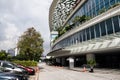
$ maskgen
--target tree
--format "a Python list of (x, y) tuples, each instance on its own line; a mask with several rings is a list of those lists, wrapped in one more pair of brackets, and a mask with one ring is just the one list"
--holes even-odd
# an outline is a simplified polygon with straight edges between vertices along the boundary
[(44, 50), (43, 49), (43, 42), (44, 42), (42, 38), (41, 39), (41, 34), (38, 32), (32, 27), (30, 28), (28, 28), (27, 31), (24, 32), (23, 35), (21, 35), (18, 41), (17, 48), (18, 46), (19, 52), (19, 59), (21, 56), (21, 59), (26, 60), (39, 60), (41, 55), (42, 54)]
[(2, 50), (0, 52), (0, 60), (4, 60), (7, 59), (7, 55), (6, 51)]

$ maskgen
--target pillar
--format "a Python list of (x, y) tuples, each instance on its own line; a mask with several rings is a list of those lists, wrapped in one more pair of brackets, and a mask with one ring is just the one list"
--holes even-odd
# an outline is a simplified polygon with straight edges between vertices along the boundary
[(95, 60), (95, 55), (93, 54), (87, 54), (86, 57), (87, 61), (91, 60)]
[(69, 57), (68, 61), (69, 59), (69, 67), (70, 69), (74, 68), (74, 57)]

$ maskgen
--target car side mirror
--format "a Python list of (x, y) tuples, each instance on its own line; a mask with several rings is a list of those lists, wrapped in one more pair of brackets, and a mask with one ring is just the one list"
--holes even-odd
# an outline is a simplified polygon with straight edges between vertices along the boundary
[(15, 67), (12, 67), (12, 69), (15, 69)]

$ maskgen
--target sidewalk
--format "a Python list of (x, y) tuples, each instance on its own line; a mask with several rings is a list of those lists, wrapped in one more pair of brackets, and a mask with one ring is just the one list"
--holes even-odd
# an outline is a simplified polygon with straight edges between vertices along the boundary
[[(119, 74), (120, 76), (120, 70), (118, 69), (110, 69), (100, 68), (102, 69), (98, 68), (94, 68), (94, 73), (98, 73), (107, 74), (114, 74), (118, 75)], [(76, 71), (80, 72), (84, 72), (84, 68), (80, 68), (77, 67), (70, 69)], [(89, 72), (90, 69), (89, 68), (85, 68), (87, 73), (88, 72)]]
[(29, 80), (38, 80), (39, 78), (39, 74), (40, 70), (38, 69), (34, 69), (36, 70), (35, 75), (30, 75)]
[(86, 71), (82, 71), (85, 69), (83, 68), (74, 68), (70, 69), (67, 67), (53, 66), (44, 65), (40, 67), (42, 67), (41, 71), (40, 69), (39, 80), (81, 80), (79, 79), (88, 80), (120, 80), (120, 70), (112, 69), (96, 69), (95, 67), (94, 72), (95, 73), (90, 73), (89, 70), (89, 68), (86, 68)]
[(94, 73), (90, 73), (89, 70), (91, 69), (87, 68), (86, 69), (84, 72), (84, 68), (73, 68), (69, 70), (71, 70), (81, 72), (87, 73), (93, 76), (95, 76), (108, 79), (111, 80), (120, 80), (120, 70), (118, 69), (104, 69), (94, 68)]

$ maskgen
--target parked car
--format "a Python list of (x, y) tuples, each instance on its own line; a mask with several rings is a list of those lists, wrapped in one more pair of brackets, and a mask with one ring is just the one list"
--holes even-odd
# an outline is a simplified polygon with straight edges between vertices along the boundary
[(24, 74), (19, 74), (8, 72), (0, 72), (0, 78), (11, 80), (28, 80), (28, 76), (22, 75)]
[(22, 74), (18, 73), (20, 74), (16, 73), (8, 72), (4, 72), (4, 69), (0, 68), (0, 80), (28, 80), (28, 76), (23, 74)]
[(10, 62), (6, 61), (0, 61), (0, 66), (3, 67), (5, 72), (13, 72), (17, 73), (28, 74), (28, 70), (27, 72), (24, 68), (21, 68)]
[(19, 65), (17, 66), (24, 69), (29, 72), (27, 73), (30, 75), (34, 75), (35, 73), (35, 69), (34, 69), (30, 67), (26, 67), (22, 65)]

